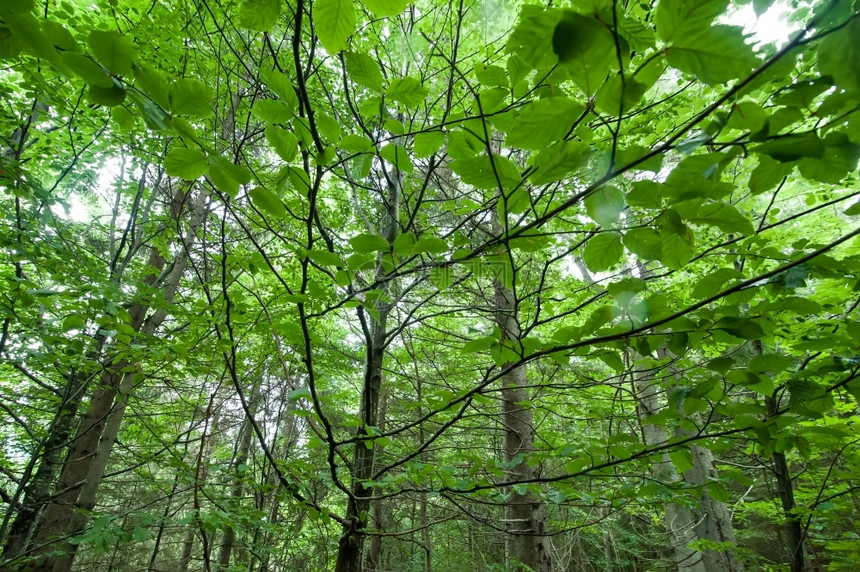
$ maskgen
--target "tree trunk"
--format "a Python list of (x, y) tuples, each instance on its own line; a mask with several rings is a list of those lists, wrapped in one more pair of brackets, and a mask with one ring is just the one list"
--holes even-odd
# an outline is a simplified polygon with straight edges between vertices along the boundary
[[(367, 528), (370, 503), (373, 487), (365, 484), (372, 476), (375, 449), (364, 441), (359, 441), (355, 444), (352, 468), (353, 481), (352, 488), (353, 497), (348, 504), (346, 517), (350, 524), (340, 537), (336, 572), (361, 572), (364, 537), (363, 529)], [(371, 335), (367, 345), (367, 354), (360, 412), (361, 425), (356, 433), (357, 437), (371, 436), (370, 428), (378, 425), (379, 399), (382, 381), (382, 368), (384, 352), (385, 328), (388, 308), (380, 308), (379, 321), (371, 321)]]
[(62, 452), (74, 430), (74, 420), (84, 392), (85, 381), (76, 373), (72, 373), (69, 378), (64, 397), (43, 447), (34, 454), (42, 456), (34, 476), (24, 487), (20, 508), (10, 528), (6, 543), (2, 552), (3, 564), (8, 565), (28, 549), (41, 510), (49, 502), (52, 483), (62, 463)]
[[(236, 473), (231, 493), (230, 507), (235, 510), (240, 506), (243, 493), (243, 475), (239, 468), (247, 462), (252, 442), (253, 428), (249, 418), (245, 418), (240, 429), (239, 441), (233, 465)], [(234, 526), (228, 526), (220, 543), (217, 557), (215, 570), (221, 571), (228, 569), (236, 537), (236, 531)], [(260, 398), (259, 388), (255, 388), (251, 398), (249, 409), (251, 415), (255, 415)]]
[[(691, 543), (697, 540), (695, 519), (691, 511), (685, 507), (671, 502), (665, 505), (665, 520), (678, 572), (706, 572), (703, 553), (688, 547)], [(637, 400), (637, 413), (641, 421), (659, 412), (663, 407), (660, 398), (661, 390), (650, 376), (635, 371), (634, 383)], [(669, 485), (678, 482), (680, 478), (668, 453), (664, 453), (659, 462), (655, 463), (652, 470), (655, 480)], [(667, 434), (664, 428), (655, 424), (642, 422), (641, 428), (646, 446), (664, 445), (667, 441)]]
[[(43, 551), (49, 552), (55, 549), (51, 544), (57, 539), (65, 540), (80, 532), (87, 523), (86, 513), (94, 507), (99, 485), (121, 426), (127, 398), (134, 385), (138, 375), (136, 371), (127, 371), (131, 365), (124, 359), (107, 365), (101, 378), (101, 382), (79, 424), (77, 432), (70, 448), (57, 485), (57, 492), (47, 509), (44, 521), (38, 530), (37, 541)], [(189, 227), (173, 265), (168, 269), (163, 286), (163, 301), (168, 304), (172, 301), (188, 262), (191, 247), (196, 237), (196, 232), (205, 214), (204, 204), (206, 195), (202, 192), (192, 207)], [(161, 307), (148, 317), (149, 305), (142, 302), (130, 308), (131, 328), (148, 336), (152, 335), (166, 318), (166, 311)], [(40, 565), (46, 570), (65, 572), (71, 569), (76, 547), (65, 541), (64, 554), (48, 558)], [(158, 273), (165, 269), (166, 261), (154, 248), (149, 258), (150, 273), (145, 281), (148, 286), (153, 286), (159, 281)], [(173, 199), (174, 219), (178, 221), (186, 198), (185, 191), (179, 189)]]
[[(512, 489), (509, 494), (506, 509), (506, 521), (510, 544), (510, 557), (517, 570), (531, 570), (535, 572), (549, 572), (551, 568), (551, 546), (546, 525), (546, 508), (539, 495), (529, 488), (522, 492)], [(528, 465), (528, 457), (534, 450), (534, 428), (531, 408), (527, 404), (530, 400), (526, 365), (521, 365), (511, 369), (502, 379), (503, 420), (505, 427), (504, 450), (506, 462), (515, 463), (508, 471), (508, 481), (530, 480), (536, 476), (536, 470)], [(494, 279), (494, 311), (495, 319), (502, 333), (502, 341), (519, 344), (521, 332), (517, 319), (517, 305), (513, 291), (505, 286), (499, 279)], [(503, 364), (506, 369), (511, 364)]]
[[(736, 540), (731, 515), (725, 503), (714, 499), (704, 490), (699, 503), (699, 510), (694, 510), (697, 538), (708, 541), (722, 543), (728, 547), (724, 550), (703, 550), (705, 568), (707, 572), (744, 572), (744, 566), (737, 558), (735, 552)], [(715, 466), (711, 450), (694, 444), (691, 448), (693, 468), (684, 473), (685, 481), (689, 484), (701, 487), (718, 476)]]
[[(777, 492), (782, 505), (785, 518), (786, 544), (791, 572), (802, 572), (804, 567), (803, 531), (801, 519), (793, 512), (796, 505), (794, 496), (791, 476), (785, 455), (781, 452), (774, 451), (771, 456), (772, 465), (777, 484)], [(778, 404), (772, 397), (766, 397), (766, 404), (769, 416), (775, 416), (778, 412)]]

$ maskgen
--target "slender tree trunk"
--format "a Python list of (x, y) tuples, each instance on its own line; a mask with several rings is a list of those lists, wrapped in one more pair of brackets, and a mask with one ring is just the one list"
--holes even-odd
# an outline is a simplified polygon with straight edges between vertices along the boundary
[[(61, 472), (53, 500), (48, 506), (44, 521), (38, 532), (37, 543), (47, 551), (55, 550), (51, 543), (57, 539), (65, 540), (81, 531), (87, 522), (86, 513), (94, 507), (99, 485), (121, 426), (127, 398), (134, 385), (138, 375), (136, 371), (126, 371), (132, 365), (123, 359), (108, 365), (81, 421)], [(190, 249), (196, 237), (196, 232), (205, 214), (204, 203), (206, 194), (201, 194), (192, 208), (189, 227), (175, 261), (169, 269), (163, 287), (164, 302), (168, 304), (172, 301), (188, 262)], [(160, 308), (147, 318), (149, 304), (139, 303), (130, 309), (131, 329), (149, 336), (153, 335), (166, 317), (166, 310)], [(65, 542), (64, 554), (49, 558), (40, 565), (46, 570), (66, 572), (71, 568), (77, 546)], [(164, 270), (167, 261), (153, 248), (148, 265), (155, 271), (146, 278), (147, 285), (154, 286), (158, 280), (158, 273)], [(178, 221), (186, 198), (185, 192), (179, 189), (173, 199), (174, 219)]]
[[(737, 558), (735, 553), (736, 539), (731, 514), (725, 503), (714, 499), (704, 490), (699, 503), (699, 509), (693, 511), (696, 522), (696, 532), (699, 539), (726, 544), (726, 550), (703, 550), (706, 572), (744, 572), (744, 566)], [(688, 484), (700, 487), (718, 476), (711, 450), (694, 444), (691, 448), (693, 468), (684, 473), (684, 479)]]
[(28, 549), (40, 512), (49, 500), (52, 483), (63, 461), (62, 454), (74, 430), (74, 420), (84, 392), (85, 381), (78, 372), (69, 376), (64, 397), (48, 436), (41, 450), (35, 454), (42, 456), (34, 476), (24, 487), (21, 506), (11, 526), (2, 554), (4, 563), (10, 563)]
[[(700, 552), (692, 549), (688, 546), (697, 539), (696, 524), (693, 514), (688, 508), (670, 502), (665, 505), (666, 526), (668, 530), (672, 549), (678, 572), (707, 572), (704, 562), (704, 555)], [(661, 391), (651, 377), (640, 372), (634, 372), (634, 383), (637, 399), (637, 412), (641, 421), (657, 413), (663, 408), (660, 397)], [(663, 483), (670, 484), (678, 482), (680, 478), (675, 467), (668, 454), (663, 454), (660, 461), (654, 464), (653, 469), (654, 478)], [(640, 423), (645, 444), (649, 446), (663, 445), (667, 440), (667, 434), (664, 428), (652, 423)]]
[[(348, 501), (346, 519), (349, 523), (340, 538), (335, 572), (362, 572), (364, 536), (362, 530), (367, 527), (370, 503), (373, 487), (367, 484), (373, 473), (375, 450), (371, 443), (357, 441), (354, 447), (354, 456), (352, 464), (352, 497)], [(369, 428), (377, 428), (379, 421), (379, 409), (383, 377), (383, 363), (387, 338), (386, 331), (387, 320), (393, 304), (388, 302), (379, 301), (375, 303), (376, 319), (372, 316), (367, 321), (365, 311), (359, 307), (359, 315), (365, 334), (366, 355), (359, 412), (360, 424), (355, 437), (370, 437)], [(379, 233), (392, 245), (399, 231), (398, 221), (401, 196), (401, 182), (399, 172), (386, 172), (387, 194)], [(384, 278), (386, 272), (380, 254), (377, 258), (375, 274), (378, 280)], [(385, 293), (389, 291), (390, 281), (382, 280), (381, 290)]]
[[(378, 535), (371, 536), (370, 545), (367, 554), (365, 569), (369, 571), (385, 570), (387, 568), (383, 564), (383, 552), (382, 537)], [(383, 501), (380, 499), (375, 499), (372, 503), (372, 509), (374, 528), (379, 531), (385, 530), (385, 517)], [(379, 416), (379, 431), (385, 431), (385, 424), (387, 400), (387, 395), (384, 390), (380, 395)], [(375, 454), (378, 457), (384, 454), (384, 449), (382, 445), (377, 445)], [(379, 492), (378, 489), (374, 489), (375, 494)]]
[[(796, 504), (794, 496), (791, 474), (784, 453), (774, 451), (771, 456), (772, 469), (776, 478), (778, 495), (782, 504), (785, 520), (786, 544), (791, 572), (802, 572), (804, 568), (803, 532), (801, 519), (794, 511)], [(766, 404), (769, 416), (775, 416), (778, 412), (778, 404), (772, 397), (766, 397)]]
[[(253, 430), (250, 419), (246, 418), (242, 422), (237, 450), (233, 465), (236, 473), (231, 493), (231, 505), (234, 509), (239, 507), (243, 493), (243, 475), (239, 468), (247, 462), (252, 442)], [(236, 531), (234, 526), (228, 526), (221, 541), (216, 561), (216, 570), (227, 570), (236, 539)], [(255, 415), (260, 398), (259, 390), (255, 387), (249, 406), (250, 415)]]
[[(364, 537), (362, 530), (367, 527), (370, 503), (373, 487), (365, 484), (372, 476), (375, 449), (360, 441), (355, 444), (352, 471), (353, 475), (352, 498), (348, 505), (346, 517), (351, 524), (340, 537), (336, 572), (361, 572)], [(384, 352), (385, 328), (388, 308), (381, 308), (379, 322), (371, 321), (371, 336), (367, 346), (367, 357), (360, 412), (361, 425), (356, 434), (358, 438), (372, 435), (367, 427), (376, 427), (378, 423), (379, 399), (382, 381), (382, 368)]]
[[(545, 505), (534, 491), (528, 489), (522, 493), (512, 490), (508, 498), (506, 509), (510, 548), (510, 556), (518, 570), (531, 570), (535, 572), (549, 572), (551, 568), (551, 543), (547, 534)], [(527, 368), (523, 364), (510, 370), (502, 379), (503, 420), (505, 427), (504, 451), (507, 463), (516, 462), (508, 471), (508, 481), (530, 480), (536, 476), (536, 470), (528, 465), (528, 457), (534, 450), (534, 428), (531, 408), (523, 403), (529, 403), (531, 398), (528, 386)], [(521, 334), (517, 318), (517, 306), (514, 293), (499, 280), (494, 278), (494, 311), (495, 319), (502, 333), (503, 342), (519, 343)]]

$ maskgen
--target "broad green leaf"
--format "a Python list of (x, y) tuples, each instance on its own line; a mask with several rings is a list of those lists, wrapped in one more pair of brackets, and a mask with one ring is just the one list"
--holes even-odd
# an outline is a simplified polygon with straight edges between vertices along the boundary
[(508, 75), (505, 69), (499, 66), (492, 65), (488, 66), (481, 64), (475, 65), (474, 72), (476, 77), (481, 84), (490, 87), (508, 87)]
[(316, 125), (319, 133), (324, 140), (331, 143), (336, 143), (340, 140), (341, 128), (340, 123), (332, 116), (318, 111), (315, 116)]
[(853, 91), (856, 95), (860, 95), (860, 41), (860, 20), (855, 16), (847, 24), (836, 31), (825, 36), (818, 45), (817, 53), (818, 57), (818, 66), (822, 74), (832, 76), (839, 87)]
[(480, 153), (485, 147), (484, 143), (472, 134), (467, 131), (460, 129), (455, 129), (448, 132), (446, 151), (448, 155), (453, 159), (468, 159)]
[[(555, 27), (552, 38), (552, 48), (563, 68), (578, 86), (590, 96), (596, 93), (608, 75), (610, 70), (618, 67), (615, 38), (609, 28), (597, 19), (567, 10)], [(624, 43), (623, 39), (619, 38), (619, 42)], [(622, 46), (622, 53), (627, 49)]]
[(675, 41), (673, 45), (665, 50), (667, 62), (678, 70), (695, 76), (704, 83), (711, 85), (718, 85), (733, 79), (746, 77), (759, 62), (751, 47), (745, 43), (743, 29), (735, 26), (717, 25), (704, 29), (693, 35), (684, 38), (683, 42)]
[(577, 172), (587, 161), (592, 151), (591, 147), (585, 143), (578, 141), (560, 141), (538, 153), (532, 160), (533, 169), (529, 176), (529, 180), (536, 185), (541, 185), (562, 180), (575, 176)]
[(114, 31), (103, 31), (93, 30), (88, 37), (88, 44), (94, 56), (111, 74), (128, 76), (132, 75), (132, 67), (135, 56), (135, 52), (130, 39)]
[(339, 144), (339, 148), (346, 151), (356, 153), (365, 152), (371, 150), (373, 147), (373, 142), (363, 135), (349, 134), (342, 138)]
[(789, 162), (798, 160), (809, 157), (812, 158), (822, 158), (825, 151), (825, 146), (821, 139), (814, 133), (807, 133), (799, 135), (790, 135), (777, 138), (755, 147), (752, 150), (759, 153), (767, 155), (781, 162)]
[(347, 38), (354, 33), (356, 25), (356, 19), (353, 0), (316, 0), (313, 5), (313, 20), (316, 33), (321, 43), (327, 52), (333, 55), (347, 48)]
[(800, 172), (805, 178), (825, 183), (834, 184), (840, 183), (845, 177), (856, 172), (860, 158), (860, 144), (851, 142), (845, 133), (830, 132), (824, 140), (825, 149), (822, 159), (808, 158), (801, 159), (798, 168)]
[(659, 218), (660, 229), (659, 230), (662, 242), (662, 252), (660, 261), (670, 269), (679, 269), (688, 263), (695, 254), (694, 241), (694, 236), (692, 232), (683, 222), (679, 214), (673, 209), (667, 209)]
[(258, 31), (265, 32), (269, 30), (276, 24), (281, 12), (282, 0), (243, 0), (239, 13), (239, 25), (243, 27)]
[(791, 173), (793, 168), (764, 154), (759, 156), (759, 162), (757, 166), (750, 175), (748, 185), (753, 194), (759, 194), (769, 190), (777, 186), (785, 177)]
[(266, 85), (269, 90), (278, 96), (282, 102), (284, 102), (293, 114), (298, 107), (298, 98), (295, 89), (287, 76), (277, 70), (269, 70), (261, 72), (261, 76)]
[(709, 202), (699, 199), (676, 203), (674, 207), (682, 219), (690, 223), (714, 226), (728, 233), (741, 233), (748, 236), (754, 234), (754, 228), (750, 220), (739, 212), (734, 206), (720, 202)]
[(624, 253), (624, 248), (622, 244), (621, 235), (615, 232), (598, 234), (587, 241), (583, 254), (583, 258), (588, 268), (593, 272), (602, 272), (608, 270), (617, 264), (621, 259)]
[(383, 77), (378, 62), (366, 54), (358, 52), (346, 52), (344, 56), (348, 75), (352, 81), (373, 91), (379, 93), (383, 93)]
[(63, 320), (62, 327), (63, 331), (67, 332), (71, 330), (78, 330), (83, 329), (86, 325), (87, 321), (86, 317), (80, 314), (70, 314)]
[(332, 266), (339, 267), (343, 266), (343, 262), (337, 254), (324, 250), (312, 250), (307, 253), (307, 257), (312, 261), (322, 266)]
[(391, 249), (391, 245), (389, 243), (384, 237), (374, 234), (361, 234), (349, 239), (349, 241), (355, 251), (360, 253), (383, 252), (387, 252)]
[(194, 79), (179, 79), (169, 87), (169, 110), (175, 114), (204, 118), (213, 114), (212, 101), (214, 94), (211, 88), (202, 82)]
[(416, 107), (421, 104), (429, 93), (428, 89), (422, 85), (420, 81), (410, 76), (396, 79), (391, 82), (386, 93), (389, 98), (402, 104), (408, 107)]
[(497, 155), (490, 156), (483, 155), (472, 158), (452, 161), (449, 166), (451, 170), (459, 176), (463, 182), (481, 189), (489, 189), (506, 188), (514, 186), (521, 182), (519, 170), (513, 162), (508, 159)]
[(379, 17), (393, 16), (402, 13), (409, 4), (411, 0), (362, 0), (362, 2), (367, 9), (375, 15)]
[(396, 144), (388, 144), (380, 150), (379, 155), (398, 170), (405, 172), (412, 172), (414, 169), (413, 165), (405, 148)]
[(633, 228), (626, 232), (623, 239), (624, 246), (633, 253), (643, 260), (657, 260), (661, 258), (662, 252), (662, 240), (659, 233), (655, 230), (651, 228)]
[(278, 218), (283, 218), (286, 214), (285, 206), (279, 197), (270, 191), (259, 187), (252, 189), (249, 193), (250, 198), (254, 206), (263, 211)]
[(749, 362), (748, 369), (754, 372), (767, 372), (779, 373), (791, 370), (796, 360), (790, 356), (777, 354), (761, 354), (752, 357)]
[(276, 152), (284, 161), (289, 162), (294, 159), (298, 151), (298, 141), (294, 134), (273, 124), (266, 126), (266, 138), (269, 143)]
[(665, 42), (670, 42), (696, 33), (709, 27), (713, 21), (725, 12), (730, 0), (661, 0), (657, 5), (655, 19), (658, 37)]
[(419, 158), (427, 158), (442, 150), (445, 143), (445, 134), (441, 131), (431, 131), (427, 132), (419, 133), (414, 137), (413, 144), (413, 151), (415, 156)]
[(272, 124), (280, 124), (287, 123), (294, 116), (288, 105), (281, 101), (270, 99), (263, 99), (256, 102), (252, 109), (252, 113), (264, 122)]
[(631, 189), (627, 195), (627, 202), (632, 206), (653, 209), (660, 209), (663, 205), (663, 199), (666, 194), (665, 187), (657, 182), (646, 179), (634, 182)]
[(729, 280), (741, 278), (742, 276), (740, 272), (733, 268), (720, 268), (699, 279), (695, 284), (692, 291), (692, 297), (700, 299), (707, 298), (716, 294), (721, 291)]
[(209, 170), (207, 176), (215, 188), (230, 195), (233, 199), (236, 197), (242, 184), (247, 184), (251, 179), (251, 172), (245, 167), (235, 165), (225, 158), (220, 156), (209, 156)]
[(103, 68), (89, 57), (75, 52), (65, 52), (62, 56), (63, 62), (67, 67), (78, 75), (91, 85), (103, 88), (110, 88), (114, 86), (114, 80)]
[(90, 85), (88, 89), (88, 99), (93, 103), (110, 107), (122, 104), (126, 95), (126, 90), (116, 85), (106, 88), (100, 87), (96, 85)]
[(147, 529), (140, 526), (134, 526), (132, 534), (132, 539), (136, 542), (140, 542), (147, 539), (149, 536), (149, 532)]
[(164, 166), (168, 175), (188, 180), (194, 180), (205, 174), (208, 168), (208, 162), (205, 154), (200, 151), (193, 149), (178, 147), (173, 147), (165, 157)]
[(541, 149), (565, 136), (584, 109), (582, 105), (570, 98), (564, 97), (553, 97), (532, 102), (520, 109), (517, 113), (513, 128), (508, 134), (506, 140), (508, 145), (525, 149)]
[(621, 212), (627, 207), (624, 195), (619, 189), (611, 185), (604, 185), (584, 199), (584, 203), (589, 217), (603, 227), (613, 226), (619, 219)]
[(732, 335), (744, 339), (760, 339), (764, 334), (761, 326), (754, 321), (749, 319), (729, 317), (723, 317), (718, 320), (714, 326), (714, 328), (723, 330)]
[(412, 246), (413, 252), (418, 253), (441, 254), (447, 252), (449, 248), (448, 243), (440, 238), (430, 236), (432, 237), (422, 237)]

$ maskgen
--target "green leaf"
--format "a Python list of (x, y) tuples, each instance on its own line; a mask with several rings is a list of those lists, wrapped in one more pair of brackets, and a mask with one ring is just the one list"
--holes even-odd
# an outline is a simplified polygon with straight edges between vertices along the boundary
[(490, 87), (500, 87), (507, 88), (509, 84), (507, 71), (503, 68), (495, 65), (488, 66), (481, 64), (475, 65), (474, 72), (476, 77), (481, 84)]
[(128, 76), (132, 75), (132, 69), (135, 52), (131, 42), (128, 38), (114, 31), (103, 31), (93, 30), (88, 37), (88, 44), (94, 56), (111, 74)]
[(149, 537), (149, 533), (147, 529), (140, 526), (135, 526), (133, 530), (132, 537), (134, 541), (139, 542), (145, 540)]
[(258, 31), (264, 32), (268, 31), (276, 24), (281, 12), (282, 0), (243, 0), (239, 13), (239, 25), (243, 27)]
[(205, 118), (213, 114), (212, 100), (214, 96), (212, 89), (202, 82), (192, 79), (179, 79), (169, 87), (169, 108), (174, 114)]
[(442, 150), (445, 142), (445, 134), (441, 131), (431, 131), (416, 134), (414, 138), (413, 143), (413, 149), (414, 155), (418, 158), (427, 158)]
[(226, 193), (233, 198), (237, 196), (241, 185), (250, 182), (251, 175), (247, 168), (235, 165), (225, 158), (220, 156), (209, 156), (209, 170), (207, 176), (216, 189)]
[(429, 93), (428, 89), (422, 85), (420, 81), (410, 76), (396, 79), (391, 82), (387, 91), (387, 97), (408, 107), (416, 107), (421, 104)]
[(460, 177), (463, 182), (480, 189), (489, 189), (506, 188), (514, 186), (521, 182), (519, 170), (513, 162), (508, 159), (497, 155), (490, 156), (483, 155), (472, 158), (452, 161), (449, 165), (450, 169)]
[(588, 268), (593, 272), (600, 272), (608, 270), (618, 263), (622, 258), (624, 250), (620, 233), (613, 232), (611, 233), (600, 233), (588, 240), (584, 249), (583, 258)]
[(358, 52), (346, 52), (344, 55), (348, 75), (352, 81), (369, 89), (377, 93), (383, 93), (383, 77), (378, 62), (366, 54)]
[(361, 234), (349, 239), (349, 241), (355, 251), (360, 253), (383, 252), (387, 252), (391, 250), (391, 246), (385, 238), (379, 235), (373, 234)]
[(518, 111), (512, 130), (508, 134), (505, 142), (509, 145), (526, 149), (541, 149), (565, 136), (584, 109), (582, 105), (570, 98), (564, 97), (554, 97), (531, 102)]
[(752, 149), (755, 152), (767, 155), (780, 162), (789, 162), (798, 160), (809, 157), (812, 158), (822, 158), (825, 152), (825, 145), (816, 133), (806, 133), (798, 135), (790, 135), (777, 138), (757, 146)]
[(70, 314), (63, 320), (62, 327), (63, 331), (66, 332), (73, 330), (79, 330), (83, 329), (86, 325), (87, 321), (86, 317), (80, 314)]
[(337, 254), (323, 250), (312, 250), (307, 253), (307, 257), (314, 262), (322, 266), (332, 266), (339, 267), (343, 266), (343, 262)]
[(449, 250), (448, 243), (442, 239), (437, 237), (422, 237), (411, 247), (415, 253), (443, 254)]
[(110, 88), (114, 86), (114, 81), (110, 74), (98, 64), (89, 57), (75, 52), (65, 52), (62, 56), (63, 62), (67, 67), (81, 77), (89, 84), (104, 88)]
[(298, 107), (298, 97), (294, 88), (289, 78), (278, 70), (261, 71), (261, 76), (268, 89), (276, 95), (288, 108), (293, 115)]
[(610, 185), (604, 185), (584, 199), (584, 203), (589, 217), (603, 227), (608, 227), (614, 225), (619, 219), (621, 213), (626, 207), (626, 203), (624, 195), (618, 188)]
[(755, 233), (754, 228), (750, 220), (739, 212), (734, 206), (720, 202), (708, 202), (700, 199), (681, 202), (674, 205), (675, 210), (679, 213), (682, 219), (691, 223), (696, 224), (715, 226), (726, 233), (740, 233), (749, 236)]
[(686, 0), (661, 0), (656, 9), (655, 19), (658, 37), (665, 42), (670, 42), (677, 38), (682, 38), (708, 28), (714, 20), (725, 12), (730, 0), (704, 0), (700, 1)]
[(722, 290), (724, 286), (729, 280), (741, 278), (742, 276), (740, 272), (733, 268), (719, 268), (713, 272), (702, 277), (695, 284), (692, 291), (692, 297), (700, 299), (707, 298), (716, 294)]
[(266, 138), (269, 143), (276, 152), (284, 161), (289, 162), (294, 159), (298, 151), (298, 141), (294, 134), (273, 124), (266, 126)]
[(661, 258), (662, 254), (662, 240), (659, 233), (655, 230), (651, 228), (634, 228), (626, 232), (623, 238), (623, 244), (633, 253), (643, 260), (657, 260)]
[(749, 319), (730, 317), (722, 317), (715, 324), (713, 328), (722, 330), (736, 337), (749, 340), (754, 339), (759, 339), (763, 337), (764, 333), (760, 325), (754, 321)]
[(200, 151), (193, 149), (178, 147), (173, 147), (165, 157), (164, 166), (168, 175), (188, 180), (194, 180), (205, 174), (208, 168), (208, 162), (205, 154)]
[(410, 0), (362, 0), (362, 2), (367, 9), (375, 15), (379, 17), (384, 17), (397, 15), (403, 12), (410, 2)]
[(122, 104), (126, 95), (126, 90), (120, 87), (115, 85), (111, 87), (107, 88), (100, 87), (96, 85), (90, 85), (88, 89), (88, 99), (93, 103), (110, 107)]
[(414, 169), (413, 165), (405, 148), (396, 144), (388, 144), (380, 150), (379, 155), (398, 170), (405, 172), (412, 172)]
[(677, 41), (665, 51), (667, 62), (677, 69), (695, 76), (704, 83), (711, 85), (718, 85), (733, 79), (745, 77), (760, 63), (751, 47), (745, 43), (743, 29), (736, 26), (716, 25), (704, 29), (691, 36), (684, 37), (683, 42)]
[(670, 269), (679, 269), (688, 263), (695, 254), (694, 241), (694, 236), (691, 230), (684, 224), (679, 214), (673, 209), (667, 209), (659, 219), (662, 244), (662, 252), (660, 261)]
[(860, 93), (860, 41), (860, 20), (855, 15), (846, 25), (836, 31), (825, 36), (818, 45), (817, 53), (818, 57), (818, 66), (822, 74), (832, 76), (838, 87)]
[(278, 218), (283, 218), (286, 214), (286, 210), (284, 205), (280, 198), (272, 192), (262, 188), (254, 188), (249, 193), (250, 198), (255, 207), (272, 215)]
[(356, 20), (353, 0), (317, 0), (313, 5), (313, 16), (314, 28), (321, 43), (327, 52), (333, 55), (343, 50), (347, 47), (346, 39), (355, 32)]
[(280, 124), (287, 123), (294, 116), (288, 105), (281, 101), (270, 99), (257, 100), (252, 109), (252, 113), (264, 122), (272, 124)]
[(529, 180), (536, 185), (541, 185), (573, 177), (577, 172), (587, 161), (592, 151), (591, 147), (587, 144), (579, 141), (560, 141), (539, 152), (532, 162), (534, 168), (529, 175)]

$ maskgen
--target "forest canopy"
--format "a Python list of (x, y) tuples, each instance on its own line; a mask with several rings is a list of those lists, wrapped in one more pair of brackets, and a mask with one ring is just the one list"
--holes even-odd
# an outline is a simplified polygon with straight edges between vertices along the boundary
[(498, 0), (9, 0), (0, 7), (0, 570), (301, 571), (639, 571), (860, 570), (858, 400), (860, 396), (860, 183), (860, 3), (848, 0), (573, 0), (540, 4)]

